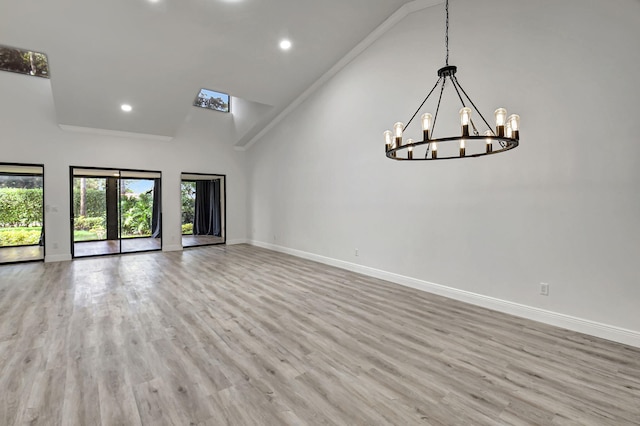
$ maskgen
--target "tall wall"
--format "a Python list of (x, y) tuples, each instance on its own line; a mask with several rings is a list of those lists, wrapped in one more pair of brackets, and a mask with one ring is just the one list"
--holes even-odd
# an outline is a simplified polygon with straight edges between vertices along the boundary
[[(398, 120), (406, 121), (436, 80), (436, 70), (444, 64), (444, 5), (413, 12), (393, 27), (276, 126), (248, 151), (249, 217), (247, 233), (256, 244), (303, 255), (494, 307), (640, 346), (640, 271), (640, 195), (640, 154), (638, 114), (640, 55), (640, 2), (634, 0), (598, 1), (454, 0), (451, 5), (451, 63), (459, 67), (458, 78), (479, 108), (492, 118), (494, 108), (504, 107), (521, 115), (521, 147), (508, 153), (476, 159), (408, 163), (388, 160), (384, 155), (382, 133)], [(450, 108), (439, 117), (440, 135), (459, 132), (457, 110)], [(540, 282), (550, 283), (550, 296), (539, 295)]]
[[(119, 137), (63, 131), (57, 124), (51, 86), (53, 81), (0, 71), (0, 162), (36, 163), (45, 165), (45, 195), (46, 261), (66, 260), (70, 258), (70, 195), (69, 166), (102, 167), (131, 169), (158, 170), (162, 172), (163, 242), (165, 251), (180, 249), (180, 172), (214, 173), (227, 175), (227, 241), (246, 240), (246, 186), (245, 153), (233, 150), (232, 134), (235, 130), (232, 116), (194, 108), (174, 139), (168, 142), (132, 137)], [(135, 111), (129, 119), (135, 119)]]

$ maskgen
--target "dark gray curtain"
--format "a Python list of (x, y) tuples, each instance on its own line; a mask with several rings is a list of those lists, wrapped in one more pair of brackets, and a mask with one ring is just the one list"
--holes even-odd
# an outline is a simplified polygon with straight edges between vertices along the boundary
[(212, 181), (196, 181), (196, 191), (195, 198), (193, 235), (206, 235), (221, 236), (221, 217), (220, 194), (220, 180), (214, 180)]
[(154, 181), (153, 199), (152, 214), (152, 230), (151, 228), (153, 238), (161, 238), (161, 180), (157, 177)]

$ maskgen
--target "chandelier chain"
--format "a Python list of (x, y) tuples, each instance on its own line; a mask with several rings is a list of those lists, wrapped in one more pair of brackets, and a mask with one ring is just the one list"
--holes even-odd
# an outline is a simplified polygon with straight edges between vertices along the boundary
[(445, 35), (446, 55), (446, 61), (445, 59), (446, 66), (449, 66), (449, 0), (446, 0), (446, 6), (445, 4), (446, 14), (446, 28)]

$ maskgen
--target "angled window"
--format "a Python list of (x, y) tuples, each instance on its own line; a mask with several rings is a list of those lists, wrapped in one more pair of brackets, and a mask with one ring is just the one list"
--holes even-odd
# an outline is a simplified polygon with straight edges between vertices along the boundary
[(0, 45), (0, 70), (47, 78), (49, 78), (49, 70), (47, 56), (42, 53)]
[(200, 107), (210, 109), (217, 111), (226, 112), (230, 112), (230, 98), (229, 94), (214, 91), (202, 88), (199, 92), (194, 102), (194, 105)]

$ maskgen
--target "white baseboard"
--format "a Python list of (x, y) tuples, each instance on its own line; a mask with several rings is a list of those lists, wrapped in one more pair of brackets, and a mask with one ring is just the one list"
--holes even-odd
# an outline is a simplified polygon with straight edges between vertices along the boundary
[(182, 251), (183, 249), (182, 245), (163, 245), (162, 252)]
[(70, 254), (61, 254), (59, 255), (46, 255), (44, 259), (45, 263), (49, 263), (58, 262), (69, 261), (73, 260)]
[(640, 332), (622, 328), (585, 319), (499, 299), (441, 285), (377, 269), (319, 255), (263, 242), (250, 240), (248, 244), (310, 260), (384, 280), (412, 288), (468, 303), (512, 315), (563, 328), (628, 345), (640, 348)]

